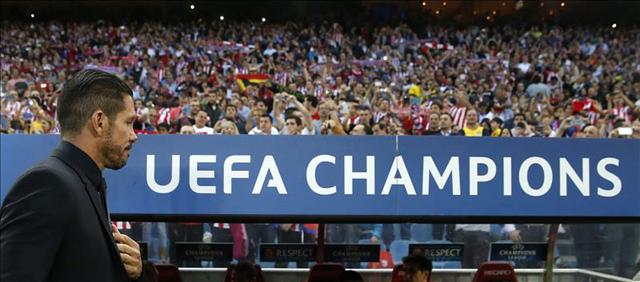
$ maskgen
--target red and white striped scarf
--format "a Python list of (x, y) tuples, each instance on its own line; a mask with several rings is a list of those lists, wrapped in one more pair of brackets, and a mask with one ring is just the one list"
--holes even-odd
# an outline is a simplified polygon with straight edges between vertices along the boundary
[(285, 72), (280, 72), (275, 75), (275, 79), (277, 83), (281, 85), (286, 86), (289, 84), (290, 76)]
[(450, 108), (449, 112), (453, 118), (453, 125), (456, 126), (460, 129), (464, 128), (464, 127), (466, 123), (466, 111), (467, 111), (466, 107), (458, 107), (454, 105)]
[(600, 116), (600, 113), (591, 111), (589, 111), (588, 114), (588, 119), (591, 124), (596, 125), (597, 125), (598, 120)]
[(241, 68), (236, 68), (236, 74), (247, 74), (249, 73), (248, 69), (244, 68), (243, 68), (239, 67)]
[(167, 123), (165, 124), (170, 124), (171, 118), (171, 109), (169, 108), (164, 108), (160, 109), (158, 117), (158, 124)]
[(631, 123), (631, 109), (627, 106), (623, 106), (625, 107), (617, 108), (613, 108), (612, 111), (613, 115), (615, 115), (616, 119), (624, 119), (626, 122)]
[(155, 73), (155, 77), (156, 77), (158, 81), (162, 81), (163, 80), (165, 76), (165, 72), (166, 72), (164, 68), (161, 68), (157, 69)]
[(320, 85), (317, 85), (314, 89), (314, 96), (318, 98), (319, 101), (323, 101), (324, 100), (324, 96), (325, 92), (324, 87)]

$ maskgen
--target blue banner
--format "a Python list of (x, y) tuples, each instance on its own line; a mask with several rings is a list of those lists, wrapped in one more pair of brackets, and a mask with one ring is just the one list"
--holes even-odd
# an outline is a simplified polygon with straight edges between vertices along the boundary
[[(109, 185), (109, 206), (112, 213), (120, 215), (195, 216), (245, 217), (304, 216), (315, 218), (408, 217), (601, 217), (640, 218), (640, 140), (507, 138), (378, 137), (246, 136), (157, 135), (140, 137), (134, 146), (127, 166), (118, 171), (105, 170), (105, 176)], [(59, 136), (1, 135), (1, 176), (0, 196), (4, 197), (18, 176), (31, 166), (48, 156), (60, 141)]]

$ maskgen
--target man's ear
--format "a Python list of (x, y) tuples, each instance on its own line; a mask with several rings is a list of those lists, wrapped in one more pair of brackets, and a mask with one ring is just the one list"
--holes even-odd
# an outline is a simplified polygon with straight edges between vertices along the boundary
[(91, 115), (88, 122), (88, 126), (91, 133), (95, 136), (105, 136), (110, 125), (109, 124), (109, 120), (106, 114), (106, 113), (99, 109), (98, 109)]

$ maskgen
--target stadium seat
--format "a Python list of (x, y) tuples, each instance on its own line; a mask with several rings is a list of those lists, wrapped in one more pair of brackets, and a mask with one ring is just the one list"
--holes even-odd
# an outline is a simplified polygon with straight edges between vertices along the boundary
[(165, 264), (161, 264), (159, 265), (155, 265), (156, 268), (158, 272), (158, 282), (180, 282), (182, 281), (178, 267), (174, 265)]
[(309, 272), (309, 276), (308, 277), (307, 282), (332, 282), (339, 281), (340, 277), (342, 273), (345, 269), (342, 264), (332, 263), (325, 263), (321, 264), (317, 264), (312, 267)]
[(402, 262), (402, 258), (408, 255), (409, 253), (409, 240), (396, 240), (391, 243), (390, 248), (391, 253), (394, 264), (401, 264)]
[(476, 272), (472, 281), (475, 282), (518, 282), (513, 266), (509, 262), (495, 261), (493, 262), (488, 262), (482, 263)]
[[(233, 264), (228, 266), (226, 271), (225, 276), (224, 282), (232, 282), (233, 280), (233, 271), (235, 268), (236, 264)], [(255, 265), (257, 277), (256, 278), (256, 282), (265, 282), (261, 267), (261, 266), (257, 264)]]
[(402, 263), (397, 265), (395, 265), (392, 272), (392, 282), (403, 282), (404, 280), (404, 271)]
[(432, 240), (433, 240), (432, 230), (433, 230), (432, 224), (412, 224), (411, 226), (410, 235), (411, 233), (410, 238), (412, 242), (426, 242)]

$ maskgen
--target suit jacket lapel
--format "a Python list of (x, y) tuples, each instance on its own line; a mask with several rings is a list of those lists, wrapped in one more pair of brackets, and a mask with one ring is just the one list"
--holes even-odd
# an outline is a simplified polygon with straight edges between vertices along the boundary
[(73, 169), (80, 179), (84, 186), (85, 191), (89, 197), (94, 210), (102, 228), (101, 228), (108, 242), (109, 248), (113, 255), (115, 260), (117, 261), (116, 266), (126, 273), (124, 266), (111, 231), (111, 223), (107, 221), (107, 216), (105, 210), (102, 206), (102, 204), (97, 188), (93, 186), (87, 178), (80, 171), (73, 163), (68, 162), (63, 159), (65, 158), (56, 157), (60, 160), (72, 169)]

